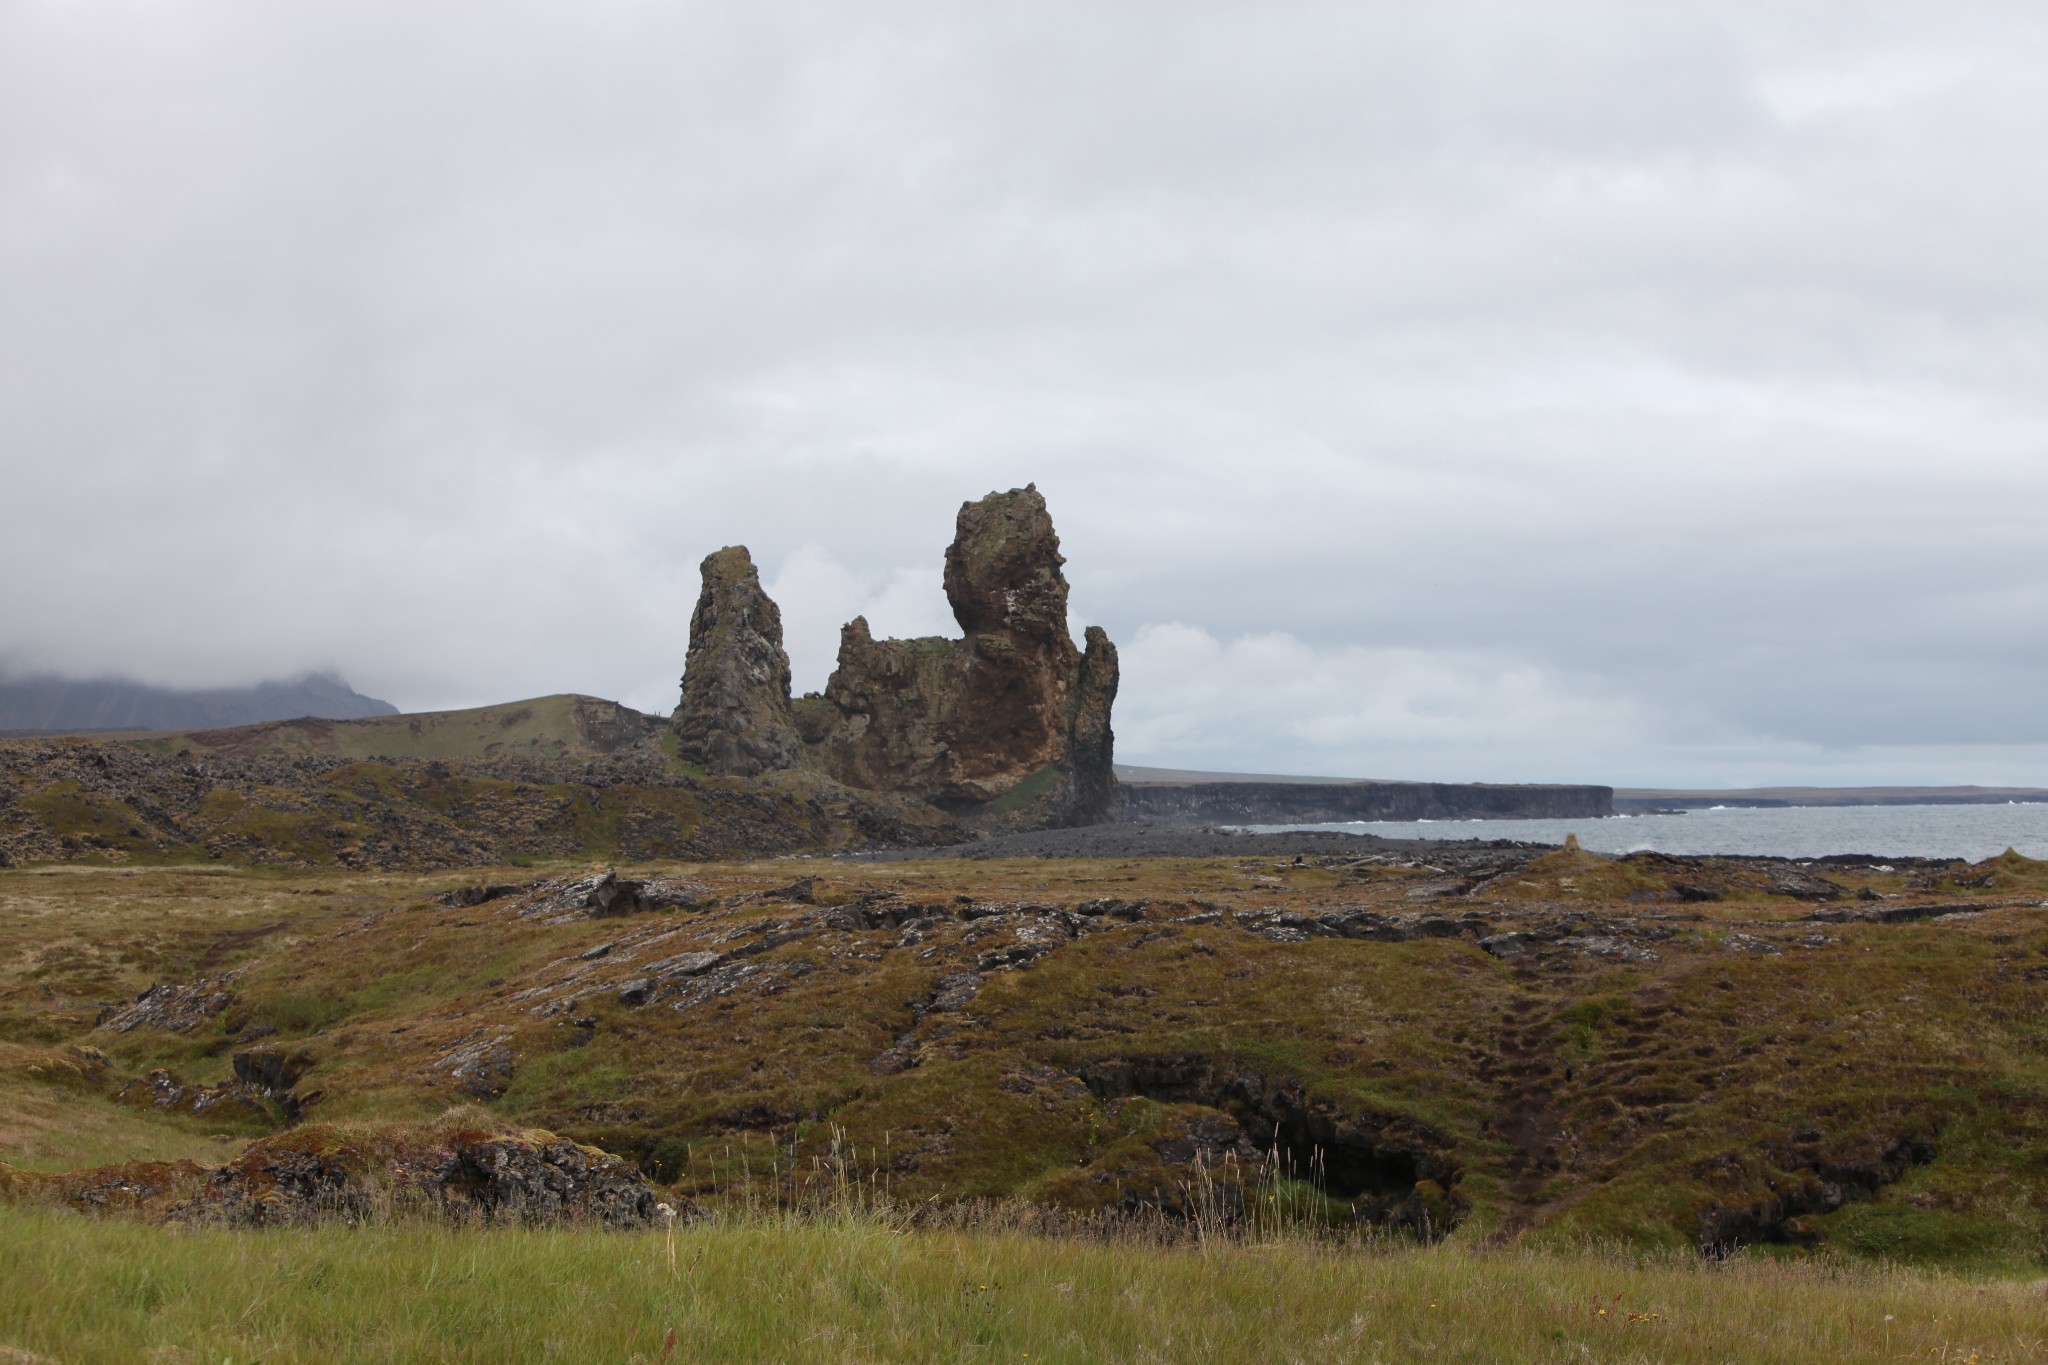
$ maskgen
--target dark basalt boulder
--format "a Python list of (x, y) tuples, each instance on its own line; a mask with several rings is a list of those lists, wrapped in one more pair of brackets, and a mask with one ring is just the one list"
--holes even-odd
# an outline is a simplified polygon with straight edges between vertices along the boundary
[(797, 766), (803, 753), (790, 705), (790, 664), (784, 648), (780, 610), (761, 588), (756, 569), (745, 547), (727, 547), (706, 557), (701, 566), (703, 586), (693, 615), (680, 703), (671, 721), (680, 759), (721, 775), (752, 776)]
[(644, 1226), (660, 1216), (656, 1193), (630, 1161), (541, 1131), (505, 1132), (458, 1131), (442, 1134), (356, 1134), (315, 1125), (254, 1143), (241, 1157), (216, 1170), (192, 1197), (167, 1212), (171, 1221), (236, 1227), (301, 1226), (333, 1220), (361, 1221), (403, 1208), (429, 1209), (468, 1219), (536, 1225), (578, 1220), (610, 1227)]
[(1118, 682), (1117, 651), (1100, 628), (1089, 628), (1085, 652), (1076, 648), (1067, 626), (1068, 588), (1057, 536), (1042, 496), (1029, 486), (963, 505), (946, 559), (944, 588), (965, 637), (876, 640), (861, 617), (844, 627), (838, 667), (821, 695), (807, 696), (797, 707), (805, 738), (830, 776), (849, 786), (914, 795), (953, 813), (995, 824), (1074, 826), (1116, 818), (1118, 808), (1110, 714)]
[(509, 1220), (533, 1224), (580, 1218), (616, 1228), (639, 1226), (656, 1220), (659, 1208), (654, 1191), (629, 1161), (566, 1140), (544, 1141), (510, 1138), (456, 1144), (419, 1177), (419, 1185), (451, 1212), (467, 1212), (490, 1221)]

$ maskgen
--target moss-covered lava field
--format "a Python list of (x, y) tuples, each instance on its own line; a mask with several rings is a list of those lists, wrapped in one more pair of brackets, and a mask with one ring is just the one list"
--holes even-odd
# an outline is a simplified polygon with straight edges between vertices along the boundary
[(626, 1157), (681, 1208), (798, 1205), (851, 1186), (899, 1207), (998, 1201), (1061, 1219), (1258, 1217), (1263, 1201), (1290, 1201), (1312, 1221), (1467, 1241), (1615, 1239), (1715, 1253), (1754, 1244), (1984, 1268), (2037, 1266), (2048, 1243), (2048, 865), (2010, 855), (1979, 864), (1790, 864), (1473, 845), (1343, 856), (1272, 853), (1252, 840), (1239, 856), (781, 861), (433, 873), (61, 865), (0, 871), (0, 1155), (16, 1188), (56, 1188), (48, 1173), (156, 1160), (224, 1166), (256, 1138), (424, 1122), (460, 1103)]

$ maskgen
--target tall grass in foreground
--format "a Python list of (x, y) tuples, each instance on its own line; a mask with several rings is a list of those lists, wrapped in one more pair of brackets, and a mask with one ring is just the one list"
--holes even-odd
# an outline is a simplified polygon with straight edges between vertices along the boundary
[(640, 1233), (380, 1225), (260, 1233), (172, 1229), (44, 1211), (0, 1209), (0, 1361), (11, 1347), (64, 1362), (505, 1361), (1578, 1361), (2048, 1361), (2048, 1306), (2042, 1282), (1977, 1282), (1927, 1273), (1734, 1258), (1718, 1265), (1691, 1259), (1398, 1246), (1375, 1250), (1304, 1240), (1169, 1247), (991, 1231), (900, 1230), (872, 1220), (740, 1220)]

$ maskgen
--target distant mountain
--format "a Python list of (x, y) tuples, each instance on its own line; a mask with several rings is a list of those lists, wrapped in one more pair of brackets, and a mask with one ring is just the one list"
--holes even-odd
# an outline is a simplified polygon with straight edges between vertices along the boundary
[(264, 682), (251, 687), (197, 690), (176, 690), (120, 680), (77, 680), (45, 675), (0, 679), (0, 732), (63, 732), (120, 729), (166, 730), (220, 728), (302, 717), (345, 719), (395, 715), (398, 709), (390, 703), (356, 693), (343, 678), (331, 673), (314, 673), (290, 680)]

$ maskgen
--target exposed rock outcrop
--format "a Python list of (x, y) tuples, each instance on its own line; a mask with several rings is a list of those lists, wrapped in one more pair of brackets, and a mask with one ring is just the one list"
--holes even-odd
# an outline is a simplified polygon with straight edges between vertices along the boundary
[(553, 923), (662, 910), (695, 910), (703, 907), (711, 897), (707, 887), (670, 878), (621, 879), (610, 869), (537, 885), (518, 902), (513, 911), (522, 918), (542, 917)]
[(112, 1098), (118, 1103), (134, 1106), (146, 1106), (197, 1117), (206, 1115), (268, 1125), (272, 1116), (256, 1096), (249, 1093), (236, 1081), (207, 1086), (181, 1084), (167, 1069), (157, 1069), (119, 1088)]
[(803, 750), (790, 707), (790, 664), (784, 648), (780, 610), (762, 589), (756, 569), (745, 547), (727, 547), (706, 557), (701, 566), (703, 585), (693, 616), (680, 703), (671, 722), (680, 757), (715, 774), (747, 776), (798, 766)]
[(1701, 1217), (1698, 1245), (1703, 1254), (1719, 1257), (1756, 1242), (1811, 1247), (1825, 1240), (1825, 1233), (1810, 1217), (1834, 1212), (1846, 1202), (1874, 1199), (1882, 1189), (1901, 1180), (1910, 1169), (1933, 1160), (1937, 1151), (1931, 1138), (1920, 1132), (1890, 1137), (1870, 1132), (1828, 1135), (1811, 1128), (1765, 1147), (1758, 1160), (1745, 1161), (1741, 1153), (1726, 1153), (1708, 1167), (1730, 1173), (1761, 1165), (1761, 1170), (1746, 1173), (1769, 1192), (1751, 1204), (1710, 1206)]
[[(1293, 1080), (1269, 1077), (1225, 1059), (1196, 1054), (1104, 1058), (1080, 1068), (1079, 1079), (1096, 1098), (1111, 1101), (1135, 1095), (1172, 1105), (1202, 1105), (1217, 1112), (1198, 1120), (1194, 1130), (1168, 1139), (1155, 1149), (1166, 1162), (1178, 1165), (1199, 1161), (1210, 1169), (1228, 1172), (1227, 1157), (1255, 1180), (1283, 1178), (1307, 1181), (1332, 1200), (1346, 1202), (1357, 1222), (1407, 1228), (1426, 1240), (1434, 1240), (1459, 1225), (1469, 1204), (1456, 1187), (1464, 1174), (1446, 1135), (1413, 1119), (1356, 1110), (1310, 1092)], [(1164, 1190), (1155, 1193), (1161, 1207), (1171, 1208), (1181, 1200)], [(1193, 1188), (1194, 1180), (1184, 1178), (1181, 1190)], [(1242, 1191), (1230, 1202), (1242, 1209)]]
[(108, 1031), (125, 1033), (144, 1026), (180, 1033), (192, 1033), (207, 1024), (230, 1004), (233, 998), (229, 986), (238, 971), (184, 985), (153, 984), (128, 1004), (109, 1010), (97, 1026)]
[(1087, 630), (1085, 652), (1076, 648), (1066, 625), (1068, 590), (1056, 533), (1041, 494), (1031, 485), (963, 505), (945, 567), (945, 589), (964, 639), (874, 640), (863, 617), (844, 627), (838, 665), (822, 696), (805, 697), (797, 709), (804, 736), (829, 774), (849, 786), (915, 795), (954, 813), (1001, 823), (1069, 826), (1116, 818), (1110, 713), (1119, 680), (1116, 649), (1099, 627)]
[(334, 1219), (360, 1221), (383, 1211), (382, 1206), (431, 1208), (480, 1221), (547, 1224), (577, 1219), (616, 1228), (644, 1225), (655, 1217), (657, 1197), (628, 1161), (545, 1133), (497, 1135), (467, 1134), (416, 1148), (339, 1140), (340, 1134), (302, 1132), (253, 1146), (242, 1158), (217, 1170), (196, 1197), (170, 1214), (175, 1221), (245, 1227), (303, 1225)]

